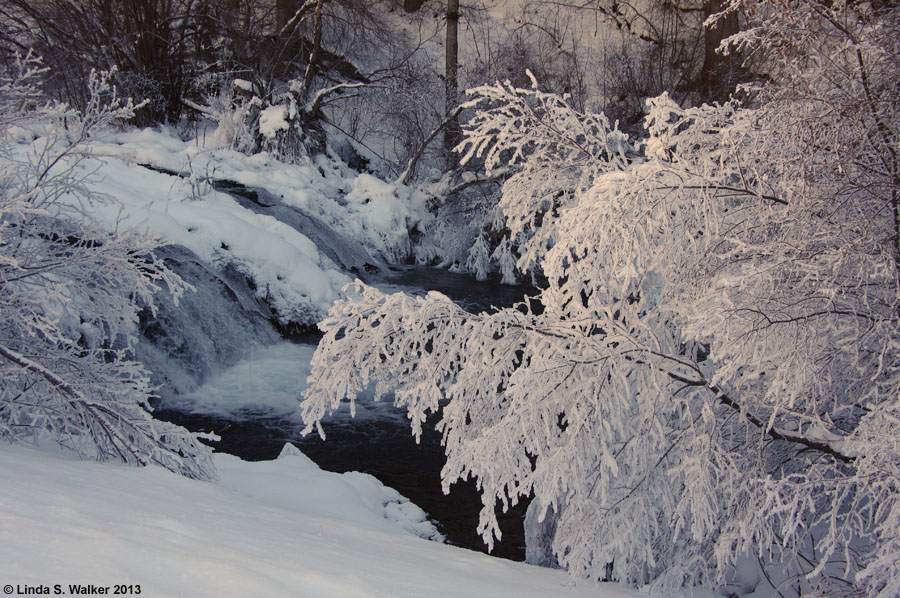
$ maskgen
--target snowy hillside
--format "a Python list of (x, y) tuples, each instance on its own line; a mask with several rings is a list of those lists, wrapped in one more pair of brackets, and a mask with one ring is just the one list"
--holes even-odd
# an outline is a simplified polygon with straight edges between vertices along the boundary
[[(403, 259), (410, 250), (407, 231), (426, 220), (425, 197), (404, 187), (389, 185), (370, 175), (352, 171), (338, 159), (320, 156), (306, 160), (306, 164), (285, 164), (264, 153), (248, 156), (229, 149), (199, 147), (196, 141), (185, 142), (162, 131), (146, 129), (106, 137), (93, 143), (90, 151), (104, 160), (85, 164), (84, 169), (97, 168), (95, 191), (108, 194), (124, 204), (124, 224), (148, 229), (168, 243), (182, 245), (213, 266), (231, 264), (253, 280), (260, 296), (265, 296), (281, 321), (311, 324), (321, 318), (350, 279), (345, 272)], [(255, 195), (254, 201), (241, 203), (236, 198), (213, 188), (218, 181)], [(110, 204), (105, 217), (111, 227), (121, 223), (120, 205)], [(292, 212), (298, 221), (285, 224), (284, 212)], [(272, 216), (265, 208), (283, 208)]]

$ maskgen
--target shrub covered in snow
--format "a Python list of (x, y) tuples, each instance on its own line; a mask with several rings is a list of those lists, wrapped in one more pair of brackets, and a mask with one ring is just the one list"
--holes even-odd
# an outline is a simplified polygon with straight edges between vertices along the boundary
[(164, 287), (178, 297), (186, 285), (151, 253), (158, 244), (150, 237), (125, 228), (111, 233), (91, 216), (91, 205), (111, 201), (89, 190), (90, 173), (80, 156), (96, 132), (133, 114), (134, 104), (118, 100), (107, 75), (93, 75), (90, 82), (91, 100), (83, 114), (44, 100), (35, 89), (42, 72), (33, 58), (19, 60), (13, 72), (0, 75), (0, 155), (4, 156), (0, 168), (0, 438), (13, 441), (53, 440), (85, 457), (141, 464), (157, 463), (191, 477), (207, 479), (215, 476), (208, 448), (185, 429), (152, 419), (147, 409), (151, 390), (145, 370), (131, 358), (138, 305), (153, 307), (153, 294)]

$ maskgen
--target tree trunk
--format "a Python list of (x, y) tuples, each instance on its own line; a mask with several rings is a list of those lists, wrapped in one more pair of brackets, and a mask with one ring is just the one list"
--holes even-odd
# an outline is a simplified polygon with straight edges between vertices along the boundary
[(323, 0), (318, 0), (316, 4), (315, 14), (314, 35), (313, 46), (302, 84), (301, 100), (306, 101), (309, 97), (312, 80), (316, 70), (316, 66), (321, 49), (322, 23), (322, 8)]
[[(458, 40), (459, 0), (447, 0), (447, 14), (445, 60), (445, 115), (450, 115), (459, 103), (457, 76), (458, 70)], [(458, 116), (452, 116), (444, 130), (444, 148), (446, 156), (448, 170), (454, 169), (457, 165), (457, 157), (453, 149), (459, 142), (461, 136)]]
[[(739, 22), (737, 12), (732, 12), (704, 30), (704, 57), (699, 77), (700, 91), (704, 100), (725, 100), (733, 90), (736, 80), (734, 71), (740, 61), (732, 55), (724, 56), (716, 51), (723, 40), (739, 32)], [(722, 0), (705, 0), (704, 5), (704, 14), (705, 18), (722, 11), (726, 2)]]

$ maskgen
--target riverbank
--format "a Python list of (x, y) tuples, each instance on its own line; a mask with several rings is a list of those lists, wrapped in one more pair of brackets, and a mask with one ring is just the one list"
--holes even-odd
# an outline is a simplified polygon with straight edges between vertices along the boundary
[(92, 585), (149, 597), (228, 597), (249, 596), (322, 598), (437, 597), (598, 598), (636, 597), (640, 594), (617, 585), (570, 580), (564, 572), (516, 563), (423, 539), (430, 529), (419, 510), (368, 475), (325, 473), (295, 449), (273, 461), (249, 463), (223, 453), (215, 456), (221, 479), (215, 483), (192, 481), (155, 467), (140, 468), (78, 461), (67, 455), (13, 445), (0, 447), (0, 583), (16, 588), (47, 588), (50, 594), (57, 583), (66, 594), (69, 584)]

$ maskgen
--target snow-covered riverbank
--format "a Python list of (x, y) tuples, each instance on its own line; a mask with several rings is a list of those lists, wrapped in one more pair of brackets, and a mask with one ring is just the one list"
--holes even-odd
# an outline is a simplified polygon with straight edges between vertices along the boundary
[(0, 449), (0, 583), (21, 590), (43, 586), (52, 593), (57, 583), (66, 594), (70, 583), (110, 588), (111, 595), (117, 584), (139, 589), (143, 597), (203, 596), (330, 597), (518, 597), (614, 598), (639, 595), (617, 585), (579, 581), (574, 585), (565, 573), (508, 561), (422, 539), (435, 531), (419, 509), (368, 475), (325, 473), (291, 446), (275, 461), (248, 463), (227, 455), (215, 456), (221, 479), (216, 483), (195, 482), (155, 467), (140, 468), (78, 461), (64, 454), (4, 445)]

